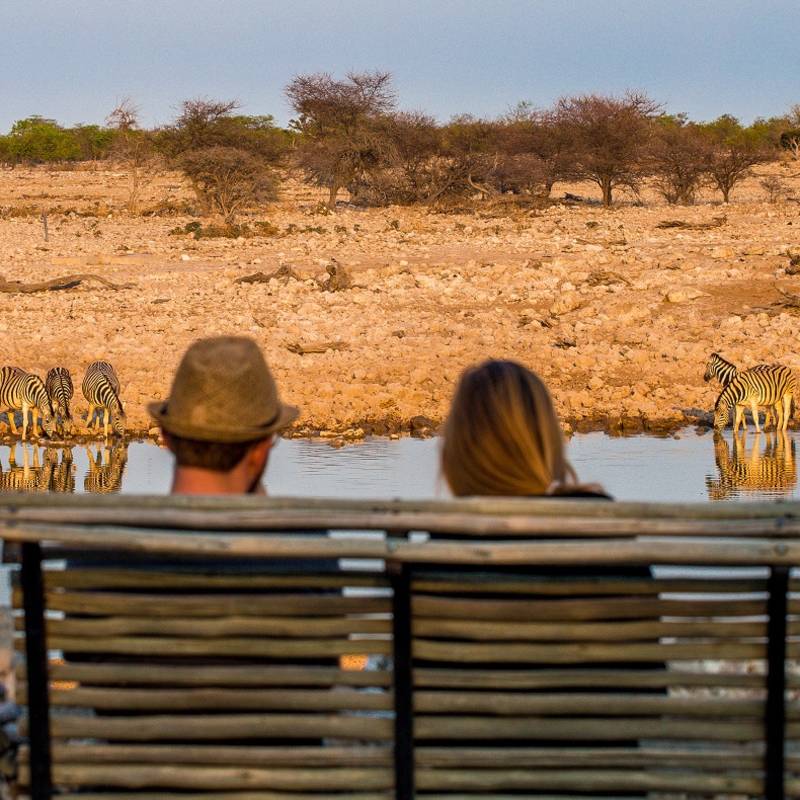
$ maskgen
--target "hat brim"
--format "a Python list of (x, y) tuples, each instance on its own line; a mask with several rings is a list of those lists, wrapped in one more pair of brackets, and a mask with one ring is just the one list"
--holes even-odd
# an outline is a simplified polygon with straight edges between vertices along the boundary
[(191, 424), (183, 420), (170, 416), (168, 412), (168, 401), (157, 401), (146, 404), (148, 412), (166, 433), (184, 438), (213, 443), (232, 444), (259, 440), (287, 427), (299, 416), (299, 408), (282, 403), (278, 414), (270, 424), (254, 428), (222, 428), (200, 427)]

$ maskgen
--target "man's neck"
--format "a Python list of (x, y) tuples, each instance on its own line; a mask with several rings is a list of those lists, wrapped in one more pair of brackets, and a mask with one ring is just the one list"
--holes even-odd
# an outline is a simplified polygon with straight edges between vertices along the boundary
[(216, 495), (239, 494), (247, 493), (250, 487), (243, 481), (243, 476), (235, 470), (228, 473), (215, 471), (192, 467), (177, 467), (174, 475), (171, 494), (188, 495)]

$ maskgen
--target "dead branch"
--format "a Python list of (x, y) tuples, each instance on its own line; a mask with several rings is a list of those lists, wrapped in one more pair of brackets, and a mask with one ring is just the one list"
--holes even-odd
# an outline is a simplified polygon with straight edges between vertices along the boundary
[(113, 290), (132, 288), (133, 284), (116, 284), (96, 274), (82, 273), (57, 278), (46, 281), (28, 284), (17, 281), (7, 281), (0, 275), (0, 292), (12, 294), (23, 293), (27, 294), (48, 291), (54, 291), (67, 290), (75, 288), (85, 281), (93, 281), (99, 283), (104, 287)]
[(694, 223), (681, 220), (666, 220), (659, 222), (655, 227), (659, 229), (669, 229), (673, 228), (687, 230), (705, 230), (717, 228), (723, 226), (727, 221), (726, 216), (719, 216), (714, 218), (709, 222), (698, 222)]
[(325, 353), (330, 350), (339, 351), (349, 349), (348, 343), (340, 340), (328, 342), (322, 342), (314, 344), (305, 345), (298, 343), (290, 343), (286, 345), (286, 349), (293, 353), (300, 355)]
[(240, 284), (267, 283), (273, 279), (280, 280), (284, 283), (291, 279), (299, 282), (303, 280), (295, 271), (286, 265), (283, 265), (276, 270), (270, 273), (258, 272), (238, 278), (233, 283)]

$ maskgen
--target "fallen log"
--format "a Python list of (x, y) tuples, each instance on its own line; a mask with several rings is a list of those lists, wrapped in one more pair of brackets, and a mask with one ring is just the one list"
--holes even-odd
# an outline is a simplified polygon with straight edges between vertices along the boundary
[(330, 350), (343, 350), (348, 349), (349, 345), (345, 341), (338, 340), (336, 341), (305, 345), (298, 343), (288, 343), (285, 348), (293, 353), (300, 355), (313, 354), (318, 354), (326, 352)]
[(80, 273), (61, 277), (42, 282), (30, 283), (23, 283), (19, 281), (8, 281), (0, 275), (0, 292), (12, 294), (23, 293), (27, 294), (48, 291), (66, 290), (75, 288), (85, 281), (94, 281), (99, 283), (104, 287), (115, 291), (120, 289), (131, 288), (133, 284), (116, 284), (96, 274)]

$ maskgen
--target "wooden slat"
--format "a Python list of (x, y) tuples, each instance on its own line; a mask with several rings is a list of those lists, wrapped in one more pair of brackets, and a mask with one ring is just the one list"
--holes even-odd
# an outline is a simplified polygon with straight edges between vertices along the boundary
[(308, 666), (209, 666), (203, 665), (181, 666), (153, 664), (124, 664), (58, 663), (53, 661), (48, 668), (51, 681), (76, 681), (86, 685), (104, 685), (119, 686), (130, 685), (224, 687), (247, 686), (253, 687), (326, 686), (369, 686), (390, 687), (392, 675), (384, 671), (356, 671), (342, 670), (332, 667)]
[(547, 769), (530, 770), (516, 769), (490, 770), (471, 770), (421, 769), (416, 772), (417, 785), (421, 791), (430, 790), (485, 790), (489, 791), (506, 790), (529, 790), (536, 789), (598, 792), (603, 791), (662, 791), (759, 794), (764, 786), (761, 775), (706, 775), (694, 773), (676, 774), (672, 772), (594, 769), (579, 770)]
[[(124, 792), (116, 791), (109, 793), (100, 792), (58, 793), (58, 800), (324, 800), (330, 798), (337, 800), (393, 800), (393, 794), (388, 792), (344, 792), (333, 795), (328, 790), (316, 793), (296, 792), (248, 791), (219, 791), (197, 793), (193, 792), (172, 793), (160, 790), (156, 792)], [(31, 800), (27, 796), (21, 795), (19, 800)]]
[[(338, 714), (229, 714), (207, 715), (150, 715), (99, 717), (60, 714), (52, 717), (51, 727), (53, 738), (97, 738), (112, 741), (185, 741), (253, 739), (275, 738), (282, 739), (302, 739), (327, 737), (362, 740), (366, 739), (389, 740), (393, 734), (393, 723), (391, 719), (371, 716), (349, 716)], [(22, 720), (21, 730), (27, 730), (26, 720)]]
[(752, 748), (684, 748), (674, 747), (659, 749), (650, 746), (628, 747), (511, 747), (504, 744), (496, 747), (418, 747), (415, 752), (416, 764), (423, 767), (486, 767), (496, 769), (534, 767), (551, 767), (557, 763), (561, 768), (601, 766), (605, 767), (650, 766), (669, 766), (688, 768), (699, 768), (708, 771), (763, 769), (763, 752), (754, 752)]
[(576, 579), (553, 576), (538, 577), (534, 574), (526, 576), (510, 575), (507, 579), (494, 573), (463, 573), (456, 577), (428, 577), (415, 579), (412, 583), (412, 591), (424, 593), (489, 594), (530, 594), (550, 596), (611, 595), (653, 595), (661, 593), (702, 594), (745, 594), (766, 592), (766, 580), (752, 579), (722, 579), (718, 578), (700, 579), (682, 578), (678, 579), (602, 577)]
[(573, 623), (528, 623), (520, 621), (509, 623), (490, 621), (438, 618), (421, 618), (413, 621), (413, 632), (416, 636), (429, 638), (438, 637), (500, 642), (513, 641), (548, 641), (555, 642), (629, 640), (652, 640), (661, 637), (697, 637), (727, 639), (746, 637), (764, 637), (766, 633), (766, 622), (728, 621), (724, 622), (688, 621), (611, 622)]
[[(121, 637), (95, 638), (52, 636), (48, 638), (48, 647), (70, 653), (102, 653), (143, 656), (164, 657), (212, 656), (218, 658), (248, 657), (281, 658), (326, 658), (349, 654), (391, 654), (391, 642), (385, 639), (315, 639), (307, 640), (285, 639), (241, 638), (194, 639), (161, 637)], [(17, 639), (16, 646), (21, 649), (23, 643)]]
[(766, 644), (731, 643), (725, 642), (701, 642), (686, 644), (615, 643), (606, 645), (599, 643), (572, 644), (562, 643), (547, 645), (505, 643), (501, 646), (490, 643), (464, 643), (451, 641), (445, 642), (416, 638), (412, 641), (415, 658), (437, 661), (476, 663), (480, 662), (531, 663), (568, 664), (636, 661), (643, 662), (661, 662), (675, 660), (686, 660), (719, 659), (740, 660), (763, 659), (766, 655)]
[[(67, 612), (96, 615), (177, 617), (189, 615), (201, 617), (244, 616), (338, 616), (346, 614), (390, 613), (391, 601), (385, 598), (363, 597), (343, 597), (339, 595), (290, 594), (256, 595), (122, 594), (107, 592), (46, 591), (47, 609)], [(15, 589), (15, 604), (20, 605), (20, 597)]]
[[(176, 690), (151, 688), (139, 690), (112, 688), (104, 689), (82, 688), (49, 690), (52, 707), (92, 708), (102, 710), (201, 711), (216, 709), (233, 711), (302, 710), (308, 711), (363, 710), (388, 711), (392, 709), (392, 695), (387, 692), (367, 692), (338, 687), (332, 690), (315, 690), (307, 689), (291, 691), (283, 688), (272, 690), (200, 689)], [(26, 691), (18, 692), (18, 702), (26, 703)]]
[[(391, 620), (387, 618), (362, 618), (357, 616), (345, 617), (307, 618), (299, 622), (294, 617), (260, 617), (228, 616), (216, 618), (192, 618), (109, 617), (89, 619), (64, 618), (47, 620), (47, 630), (49, 636), (76, 636), (93, 638), (132, 635), (177, 636), (220, 638), (235, 636), (285, 637), (292, 638), (333, 637), (351, 634), (391, 634)], [(15, 621), (16, 630), (24, 630), (24, 621), (20, 616)]]
[[(141, 764), (147, 763), (224, 765), (259, 766), (269, 765), (310, 767), (319, 766), (391, 766), (393, 762), (391, 746), (355, 746), (349, 747), (328, 745), (319, 747), (299, 746), (272, 747), (252, 745), (241, 747), (218, 745), (161, 745), (64, 744), (56, 743), (53, 748), (54, 761), (65, 764), (113, 763), (118, 764), (128, 763)], [(29, 749), (24, 745), (19, 752), (19, 760), (23, 764), (29, 760)]]
[(566, 719), (543, 717), (523, 717), (517, 718), (443, 715), (439, 716), (416, 715), (415, 734), (418, 739), (460, 740), (465, 739), (519, 739), (573, 741), (626, 741), (637, 738), (743, 742), (760, 740), (763, 734), (763, 725), (757, 721), (739, 720), (735, 721), (686, 719), (607, 718), (577, 717)]
[[(187, 554), (195, 557), (342, 558), (393, 559), (400, 562), (468, 564), (551, 564), (601, 564), (751, 566), (800, 564), (800, 541), (794, 541), (800, 531), (800, 523), (784, 524), (785, 520), (770, 521), (777, 533), (790, 538), (774, 542), (768, 540), (767, 522), (746, 523), (751, 529), (746, 538), (736, 540), (731, 538), (744, 530), (734, 521), (718, 525), (720, 538), (712, 538), (711, 523), (694, 524), (692, 535), (670, 538), (647, 519), (637, 520), (637, 540), (615, 539), (576, 541), (563, 539), (566, 521), (560, 518), (553, 532), (563, 538), (516, 542), (476, 541), (411, 543), (378, 540), (362, 537), (212, 534), (98, 526), (89, 528), (30, 524), (15, 520), (14, 524), (0, 525), (0, 535), (10, 542), (41, 541), (66, 544), (72, 547), (127, 550), (131, 552)], [(458, 520), (456, 515), (425, 520), (386, 515), (382, 520), (388, 529), (434, 530), (451, 526), (456, 532), (462, 524), (475, 528), (475, 519)], [(366, 517), (348, 519), (346, 524), (328, 518), (330, 527), (371, 529), (377, 527), (377, 519)], [(538, 527), (536, 519), (512, 520), (528, 536)], [(496, 532), (505, 526), (504, 520), (479, 520), (488, 531)], [(592, 528), (591, 520), (576, 520), (574, 529)]]
[(384, 576), (350, 572), (325, 575), (309, 575), (301, 573), (289, 575), (277, 575), (244, 573), (222, 574), (211, 572), (173, 572), (168, 568), (136, 568), (116, 569), (71, 567), (67, 569), (47, 570), (45, 574), (46, 588), (96, 589), (127, 588), (152, 588), (159, 590), (170, 588), (214, 590), (244, 588), (250, 589), (303, 588), (388, 587), (388, 582)]
[(500, 689), (554, 689), (572, 687), (660, 688), (665, 687), (740, 687), (752, 690), (760, 690), (766, 687), (766, 676), (753, 673), (722, 673), (693, 670), (661, 669), (638, 670), (630, 668), (609, 669), (500, 670), (495, 669), (466, 670), (418, 667), (414, 671), (414, 680), (417, 687)]
[[(489, 714), (501, 716), (544, 715), (571, 715), (575, 714), (617, 716), (651, 716), (661, 714), (674, 716), (712, 718), (717, 717), (764, 718), (764, 701), (737, 698), (679, 697), (610, 693), (528, 694), (491, 692), (417, 691), (414, 696), (414, 708), (417, 713), (440, 713)], [(793, 711), (798, 710), (795, 702)]]
[[(393, 785), (393, 771), (387, 768), (359, 768), (355, 767), (298, 769), (242, 767), (204, 767), (196, 764), (189, 770), (185, 766), (110, 764), (57, 764), (53, 766), (54, 783), (75, 787), (79, 786), (113, 788), (164, 788), (214, 791), (221, 790), (261, 789), (295, 791), (320, 790), (324, 791), (351, 790), (355, 787), (362, 790), (391, 789)], [(27, 769), (23, 768), (22, 783), (27, 786)]]
[(541, 621), (570, 620), (651, 619), (663, 616), (676, 617), (680, 616), (729, 617), (765, 615), (767, 602), (760, 600), (685, 600), (637, 598), (598, 598), (551, 600), (516, 600), (494, 599), (490, 602), (484, 600), (420, 595), (412, 597), (412, 609), (415, 617), (453, 618), (474, 620)]

